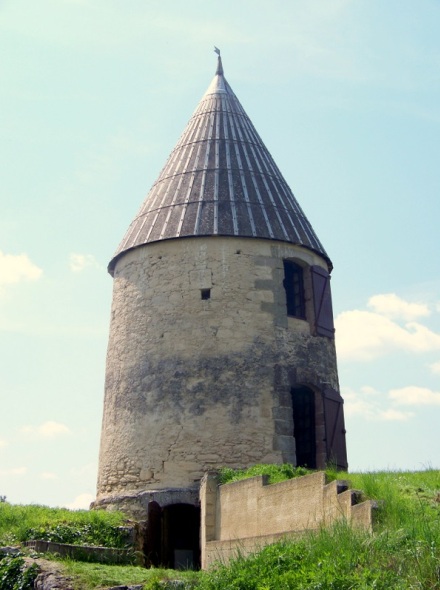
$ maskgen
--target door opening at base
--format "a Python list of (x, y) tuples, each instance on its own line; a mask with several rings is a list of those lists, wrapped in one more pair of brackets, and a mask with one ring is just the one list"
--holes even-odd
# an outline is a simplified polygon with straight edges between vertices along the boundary
[(316, 456), (316, 438), (315, 415), (315, 395), (313, 391), (306, 386), (292, 388), (291, 392), (293, 416), (294, 432), (296, 455), (296, 465), (311, 469), (315, 469), (317, 465)]
[(200, 508), (189, 504), (174, 504), (162, 507), (155, 501), (149, 503), (148, 510), (148, 520), (146, 530), (144, 546), (144, 552), (147, 566), (164, 567), (175, 569), (200, 569)]

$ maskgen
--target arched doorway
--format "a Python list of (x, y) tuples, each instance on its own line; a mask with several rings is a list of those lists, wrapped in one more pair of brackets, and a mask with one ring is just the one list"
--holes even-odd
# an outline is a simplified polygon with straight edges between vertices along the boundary
[(148, 519), (144, 547), (146, 565), (157, 567), (161, 566), (176, 569), (200, 569), (200, 508), (190, 504), (179, 503), (162, 507), (156, 502), (150, 502), (148, 508)]
[(315, 393), (307, 387), (303, 386), (291, 387), (291, 393), (293, 417), (295, 445), (296, 451), (296, 465), (314, 469), (316, 468), (316, 437), (315, 414)]

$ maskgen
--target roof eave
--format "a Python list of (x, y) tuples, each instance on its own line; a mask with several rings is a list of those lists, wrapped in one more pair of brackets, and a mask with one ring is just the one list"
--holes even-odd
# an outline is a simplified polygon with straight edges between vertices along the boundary
[(285, 243), (302, 248), (312, 252), (326, 261), (329, 274), (333, 269), (333, 265), (331, 259), (323, 252), (303, 244), (261, 237), (256, 238), (251, 236), (233, 236), (226, 234), (205, 234), (207, 235), (184, 236), (161, 239), (137, 245), (124, 250), (113, 257), (106, 268), (108, 272), (114, 279), (114, 272), (118, 261), (126, 254), (137, 249), (158, 243), (165, 242), (188, 239), (213, 238), (244, 239), (254, 240), (259, 239), (272, 242)]

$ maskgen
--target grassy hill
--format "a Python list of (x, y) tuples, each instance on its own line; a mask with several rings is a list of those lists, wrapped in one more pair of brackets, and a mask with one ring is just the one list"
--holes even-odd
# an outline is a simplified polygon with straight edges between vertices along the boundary
[[(207, 590), (296, 590), (406, 589), (440, 590), (440, 470), (427, 470), (418, 472), (339, 473), (337, 477), (351, 480), (353, 487), (364, 491), (367, 497), (381, 501), (377, 521), (373, 534), (353, 529), (343, 522), (314, 534), (307, 535), (299, 541), (281, 543), (264, 548), (261, 552), (247, 558), (239, 556), (227, 566), (221, 565), (207, 572), (177, 572), (170, 570), (146, 570), (141, 568), (124, 566), (108, 566), (65, 561), (63, 565), (69, 574), (76, 576), (78, 589), (89, 589), (121, 584), (143, 584), (150, 590), (164, 589), (166, 580), (181, 580), (180, 586), (174, 582), (168, 587)], [(116, 532), (124, 520), (121, 514), (97, 512), (58, 512), (54, 509), (18, 506), (0, 503), (0, 544), (12, 544), (29, 538), (29, 530), (74, 531), (86, 530), (90, 540), (90, 530), (95, 530), (96, 544), (114, 543)], [(223, 482), (267, 472), (273, 482), (303, 474), (287, 466), (259, 466), (239, 473), (224, 470), (221, 475)], [(2, 577), (0, 560), (0, 590)]]

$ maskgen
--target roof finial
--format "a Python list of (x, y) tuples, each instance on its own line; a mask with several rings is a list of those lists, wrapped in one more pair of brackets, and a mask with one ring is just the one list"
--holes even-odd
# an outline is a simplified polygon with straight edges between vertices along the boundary
[(215, 46), (214, 47), (214, 52), (217, 53), (218, 57), (218, 63), (216, 73), (216, 75), (222, 75), (224, 74), (221, 57), (220, 53), (220, 49)]

